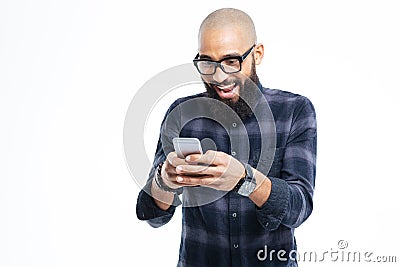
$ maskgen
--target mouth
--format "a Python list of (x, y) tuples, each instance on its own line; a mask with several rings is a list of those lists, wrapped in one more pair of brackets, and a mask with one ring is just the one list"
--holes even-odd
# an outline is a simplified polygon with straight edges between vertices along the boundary
[(234, 82), (226, 85), (214, 84), (213, 83), (213, 88), (214, 88), (221, 99), (231, 99), (238, 95), (239, 91), (239, 86)]

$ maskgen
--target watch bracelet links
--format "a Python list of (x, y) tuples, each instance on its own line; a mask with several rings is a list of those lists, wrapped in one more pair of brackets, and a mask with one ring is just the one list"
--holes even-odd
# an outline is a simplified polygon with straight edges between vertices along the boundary
[(252, 166), (246, 163), (242, 163), (244, 167), (245, 171), (245, 172), (244, 176), (240, 178), (240, 179), (233, 189), (233, 191), (237, 193), (238, 192), (240, 188), (246, 180), (246, 178), (248, 175), (248, 170), (249, 168), (251, 172), (251, 176), (253, 176), (253, 179), (251, 180), (255, 180), (254, 176), (254, 172), (251, 170)]
[(233, 189), (233, 191), (237, 193), (239, 189), (245, 181), (246, 176), (247, 176), (246, 163), (242, 163), (243, 166), (245, 171), (244, 174), (244, 176), (239, 179), (239, 180)]
[(157, 186), (163, 191), (172, 193), (177, 194), (182, 194), (183, 190), (183, 188), (182, 187), (178, 188), (175, 189), (171, 188), (165, 184), (161, 176), (161, 172), (163, 164), (164, 163), (160, 163), (157, 168), (156, 171), (154, 180)]

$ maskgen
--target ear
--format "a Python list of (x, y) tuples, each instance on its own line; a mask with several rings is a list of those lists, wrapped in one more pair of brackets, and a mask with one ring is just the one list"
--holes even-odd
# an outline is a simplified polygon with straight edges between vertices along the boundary
[(254, 49), (254, 54), (255, 64), (257, 65), (261, 64), (264, 54), (264, 48), (263, 44), (259, 43), (261, 44), (257, 44)]

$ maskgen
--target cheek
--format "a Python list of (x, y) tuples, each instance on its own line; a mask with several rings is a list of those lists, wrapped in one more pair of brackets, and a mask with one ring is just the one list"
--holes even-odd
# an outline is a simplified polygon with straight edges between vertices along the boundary
[(243, 64), (242, 67), (241, 74), (245, 75), (246, 77), (250, 77), (251, 75), (252, 65), (250, 64)]
[(240, 74), (242, 75), (236, 75), (231, 78), (233, 78), (235, 83), (236, 83), (241, 87), (239, 88), (243, 88), (245, 83), (248, 76), (248, 75), (242, 72), (243, 70), (243, 68)]
[(204, 82), (211, 83), (213, 80), (212, 75), (202, 75), (201, 77)]

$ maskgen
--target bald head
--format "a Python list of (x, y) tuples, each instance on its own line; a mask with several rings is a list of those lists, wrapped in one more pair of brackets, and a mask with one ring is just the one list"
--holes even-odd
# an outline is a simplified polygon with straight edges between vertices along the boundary
[(221, 31), (228, 30), (228, 31), (233, 29), (240, 34), (240, 38), (243, 38), (248, 45), (255, 44), (257, 41), (256, 33), (254, 24), (252, 20), (249, 15), (242, 11), (237, 9), (231, 8), (224, 8), (215, 11), (208, 15), (203, 21), (200, 27), (199, 32), (199, 46), (201, 45), (200, 43), (205, 34), (211, 31)]
[[(218, 99), (234, 103), (239, 103), (240, 95), (248, 78), (257, 84), (258, 80), (256, 72), (256, 65), (260, 64), (262, 60), (264, 52), (264, 48), (262, 44), (256, 42), (256, 34), (254, 24), (250, 16), (242, 11), (231, 8), (225, 8), (214, 11), (205, 18), (200, 27), (198, 38), (198, 53), (196, 57), (196, 65), (206, 86), (207, 91), (210, 95), (214, 94), (218, 95)], [(204, 74), (198, 67), (198, 62), (202, 62), (203, 66), (213, 66), (209, 74)]]

